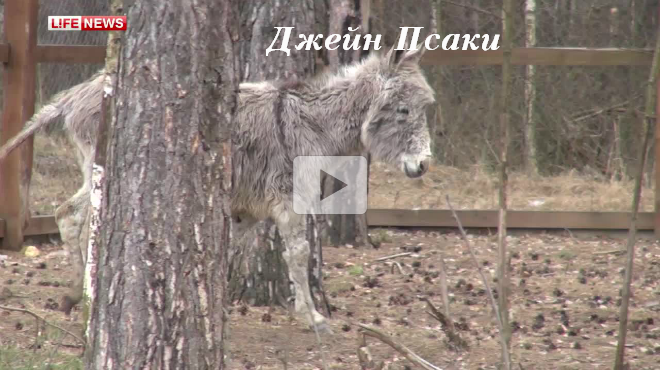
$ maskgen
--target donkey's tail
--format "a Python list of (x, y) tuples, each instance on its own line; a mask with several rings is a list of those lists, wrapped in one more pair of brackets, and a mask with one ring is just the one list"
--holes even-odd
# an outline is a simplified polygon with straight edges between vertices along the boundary
[(57, 101), (56, 102), (52, 102), (45, 106), (28, 121), (21, 132), (10, 140), (0, 148), (0, 160), (4, 159), (11, 152), (18, 147), (33, 134), (42, 127), (61, 115), (62, 111)]

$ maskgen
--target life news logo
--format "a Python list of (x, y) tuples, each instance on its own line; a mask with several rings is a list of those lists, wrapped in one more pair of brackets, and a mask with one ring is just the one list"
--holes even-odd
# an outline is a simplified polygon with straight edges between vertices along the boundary
[(126, 16), (48, 16), (48, 31), (69, 31), (73, 30), (88, 31), (119, 31), (126, 30)]

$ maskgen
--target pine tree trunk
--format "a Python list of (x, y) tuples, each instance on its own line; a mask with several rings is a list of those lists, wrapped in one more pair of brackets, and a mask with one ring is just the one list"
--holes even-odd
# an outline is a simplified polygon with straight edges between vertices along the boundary
[[(292, 49), (290, 57), (283, 53), (273, 53), (266, 57), (264, 52), (272, 42), (277, 32), (275, 26), (294, 24), (296, 34), (311, 34), (317, 31), (315, 12), (317, 4), (314, 0), (295, 0), (289, 2), (250, 0), (241, 3), (240, 15), (242, 27), (241, 42), (241, 53), (242, 81), (251, 81), (301, 79), (312, 76), (316, 70), (316, 60), (314, 51)], [(287, 267), (282, 255), (285, 248), (284, 243), (272, 219), (258, 223), (255, 229), (235, 241), (230, 253), (229, 288), (229, 299), (233, 302), (245, 302), (258, 306), (275, 304), (286, 305), (291, 293)], [(310, 287), (314, 293), (322, 293), (321, 273), (322, 257), (320, 242), (316, 241), (317, 221), (308, 216), (308, 236), (311, 251), (310, 262)]]
[(193, 8), (186, 2), (135, 2), (127, 11), (128, 28), (123, 39), (113, 119), (110, 130), (106, 172), (101, 209), (101, 229), (97, 238), (99, 260), (92, 291), (96, 294), (90, 320), (84, 365), (89, 369), (220, 369), (224, 367), (226, 275), (230, 228), (229, 195), (231, 187), (231, 125), (237, 106), (238, 77), (235, 41), (238, 37), (238, 1), (197, 0)]
[[(342, 35), (342, 42), (345, 35), (349, 35), (352, 41), (357, 34), (364, 35), (370, 33), (370, 26), (369, 19), (372, 7), (371, 0), (329, 0), (329, 30), (327, 34), (337, 34)], [(324, 219), (325, 223), (322, 234), (323, 241), (334, 246), (349, 244), (359, 246), (373, 247), (368, 234), (368, 225), (365, 213), (361, 215), (326, 215)], [(350, 49), (346, 51), (342, 48), (327, 51), (327, 60), (332, 68), (358, 61), (368, 53), (361, 44), (357, 51)], [(341, 187), (340, 182), (333, 179), (323, 183), (323, 195), (328, 196)], [(365, 152), (361, 155), (368, 160), (367, 168), (371, 167), (369, 153)]]

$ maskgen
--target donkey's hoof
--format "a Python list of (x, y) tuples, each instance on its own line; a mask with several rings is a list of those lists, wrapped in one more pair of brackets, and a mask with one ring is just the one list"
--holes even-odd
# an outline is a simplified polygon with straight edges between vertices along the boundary
[(59, 310), (65, 314), (67, 316), (69, 316), (73, 308), (77, 303), (77, 302), (73, 300), (70, 296), (63, 296), (61, 300), (61, 305)]
[(334, 335), (334, 333), (332, 329), (325, 319), (323, 321), (315, 323), (315, 325), (311, 326), (312, 331), (316, 330), (320, 334), (324, 333), (330, 335)]

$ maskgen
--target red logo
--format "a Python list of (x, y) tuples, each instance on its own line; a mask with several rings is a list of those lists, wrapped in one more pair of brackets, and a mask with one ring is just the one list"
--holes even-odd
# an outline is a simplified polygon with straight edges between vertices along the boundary
[(127, 29), (126, 16), (48, 16), (48, 30), (57, 31), (76, 30), (99, 31), (124, 31)]

